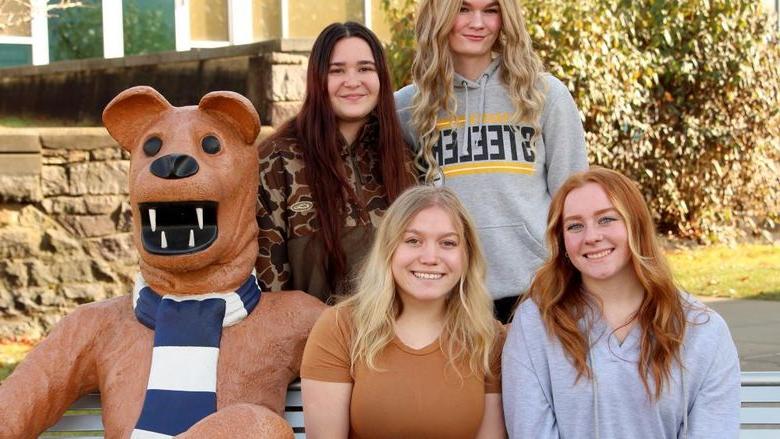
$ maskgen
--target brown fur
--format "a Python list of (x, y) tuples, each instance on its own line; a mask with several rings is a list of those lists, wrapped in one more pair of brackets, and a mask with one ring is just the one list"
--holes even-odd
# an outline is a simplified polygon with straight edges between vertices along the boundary
[[(141, 244), (138, 220), (134, 222), (135, 241), (141, 258), (141, 271), (148, 284), (159, 293), (191, 294), (235, 289), (250, 275), (257, 252), (255, 202), (257, 182), (255, 138), (259, 130), (259, 118), (247, 99), (231, 92), (215, 92), (205, 96), (198, 107), (173, 107), (150, 87), (135, 87), (120, 94), (110, 103), (104, 114), (105, 125), (122, 146), (132, 153), (130, 183), (134, 219), (139, 219), (138, 203), (143, 201), (218, 200), (219, 238), (205, 250), (190, 255), (168, 256), (148, 254)], [(60, 418), (67, 407), (82, 394), (100, 390), (106, 437), (128, 437), (137, 422), (143, 403), (150, 367), (154, 333), (136, 320), (129, 295), (79, 307), (62, 321), (0, 387), (0, 438), (34, 438)], [(263, 292), (255, 310), (244, 321), (223, 330), (219, 356), (217, 386), (217, 412), (200, 421), (181, 437), (292, 437), (292, 431), (282, 417), (287, 385), (297, 377), (306, 337), (325, 305), (301, 292)], [(201, 170), (191, 178), (164, 180), (152, 176), (147, 167), (152, 160), (139, 149), (150, 134), (157, 134), (164, 140), (162, 155), (175, 151), (197, 157)], [(206, 133), (217, 133), (223, 141), (223, 153), (208, 157), (200, 149), (200, 140)]]

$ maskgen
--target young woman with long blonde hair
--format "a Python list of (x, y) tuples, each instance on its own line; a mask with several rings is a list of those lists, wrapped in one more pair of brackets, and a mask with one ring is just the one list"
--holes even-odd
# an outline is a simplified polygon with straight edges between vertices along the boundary
[(527, 289), (534, 272), (546, 257), (543, 243), (544, 221), (551, 196), (570, 174), (587, 168), (584, 133), (579, 113), (569, 91), (559, 80), (544, 72), (542, 63), (534, 52), (521, 10), (515, 0), (423, 0), (419, 6), (416, 25), (417, 50), (412, 69), (413, 84), (396, 92), (395, 99), (405, 139), (416, 151), (418, 164), (428, 183), (439, 183), (453, 188), (474, 218), (488, 259), (488, 285), (500, 318), (505, 321), (518, 295)]
[(597, 167), (570, 177), (554, 196), (548, 217), (547, 240), (550, 256), (535, 276), (526, 299), (519, 304), (503, 351), (504, 409), (510, 437), (556, 438), (737, 438), (739, 428), (740, 380), (738, 356), (724, 319), (676, 286), (656, 237), (651, 215), (636, 184), (617, 172)]
[(499, 438), (505, 436), (501, 407), (499, 371), (502, 328), (492, 315), (490, 298), (484, 284), (485, 265), (475, 230), (468, 214), (451, 190), (421, 185), (407, 190), (387, 209), (360, 275), (354, 295), (323, 313), (309, 337), (304, 354), (301, 372), (307, 438), (369, 437), (374, 438)]

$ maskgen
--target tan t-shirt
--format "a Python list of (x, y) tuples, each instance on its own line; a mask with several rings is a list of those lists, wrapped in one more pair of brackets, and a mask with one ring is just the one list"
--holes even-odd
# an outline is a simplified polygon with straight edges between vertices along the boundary
[(350, 372), (351, 327), (347, 309), (330, 308), (323, 313), (310, 334), (305, 348), (300, 377), (319, 381), (353, 383), (350, 407), (350, 438), (474, 438), (482, 421), (486, 393), (500, 393), (500, 352), (504, 337), (503, 329), (497, 340), (492, 365), (493, 377), (473, 376), (465, 366), (460, 368), (461, 376), (449, 365), (438, 340), (419, 350), (404, 345), (397, 337), (377, 356), (376, 364), (381, 370), (371, 370), (361, 363), (355, 367), (354, 374)]

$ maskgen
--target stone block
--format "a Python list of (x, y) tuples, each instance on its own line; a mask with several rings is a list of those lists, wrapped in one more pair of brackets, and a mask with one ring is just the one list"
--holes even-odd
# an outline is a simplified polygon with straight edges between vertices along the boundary
[(44, 197), (47, 197), (66, 194), (69, 188), (66, 168), (62, 166), (49, 166), (43, 165), (41, 172), (41, 188)]
[(99, 282), (117, 283), (119, 280), (117, 275), (109, 264), (105, 262), (98, 260), (92, 260), (92, 273), (95, 280)]
[(93, 214), (109, 214), (120, 209), (126, 204), (129, 206), (128, 197), (121, 195), (99, 195), (95, 196), (84, 196), (85, 205), (87, 210), (86, 213)]
[(91, 150), (109, 147), (115, 147), (116, 143), (104, 128), (100, 127), (85, 127), (81, 128), (40, 128), (40, 137), (43, 148), (50, 149), (81, 150)]
[(33, 205), (27, 205), (22, 208), (19, 213), (19, 226), (25, 227), (36, 230), (42, 230), (47, 227), (55, 227), (56, 223), (43, 212)]
[(85, 197), (57, 196), (55, 197), (47, 198), (42, 201), (41, 205), (46, 213), (55, 215), (62, 214), (84, 214), (88, 213), (85, 201)]
[(277, 128), (285, 122), (296, 115), (300, 108), (302, 102), (274, 102), (271, 104), (270, 115), (270, 122), (272, 127)]
[(0, 260), (4, 260), (33, 257), (38, 254), (41, 241), (41, 236), (39, 231), (18, 227), (9, 227), (0, 230)]
[(20, 133), (4, 132), (0, 134), (0, 153), (40, 153), (41, 147), (39, 136), (35, 133), (31, 132)]
[(104, 162), (97, 162), (79, 163), (72, 166), (69, 171), (70, 193), (74, 195), (92, 194), (96, 195), (105, 194), (127, 194), (128, 180), (129, 162), (125, 161), (108, 161)]
[[(5, 311), (14, 308), (14, 298), (9, 289), (0, 282), (0, 311)], [(0, 312), (0, 314), (5, 314), (5, 312)], [(1, 333), (0, 337), (2, 337)]]
[(67, 159), (69, 163), (77, 163), (89, 161), (90, 155), (89, 151), (77, 150), (67, 150)]
[(50, 265), (50, 272), (52, 276), (56, 277), (60, 284), (81, 283), (85, 283), (94, 282), (92, 267), (92, 260), (84, 258), (72, 258), (69, 260), (60, 260), (55, 262)]
[(0, 209), (0, 227), (14, 226), (19, 224), (19, 209), (8, 205), (3, 205)]
[(69, 163), (69, 157), (68, 150), (58, 150), (44, 149), (42, 152), (42, 161), (44, 165), (63, 165)]
[(90, 160), (95, 161), (119, 160), (123, 159), (123, 150), (118, 146), (111, 148), (107, 148), (95, 149), (90, 152)]
[(281, 64), (298, 65), (302, 65), (305, 67), (308, 63), (308, 56), (288, 53), (280, 52), (272, 52), (266, 54), (264, 58), (270, 64)]
[(129, 200), (121, 201), (121, 204), (114, 214), (116, 225), (117, 231), (123, 233), (132, 231), (132, 207)]
[(46, 288), (44, 289), (36, 289), (35, 294), (36, 294), (35, 301), (41, 305), (48, 307), (64, 307), (68, 305), (67, 301), (64, 297), (60, 295), (52, 288)]
[(69, 284), (60, 286), (60, 293), (66, 298), (75, 300), (79, 303), (86, 303), (105, 298), (105, 291), (102, 285), (94, 283), (87, 283), (83, 284)]
[(63, 226), (71, 233), (77, 237), (96, 237), (110, 235), (116, 233), (116, 227), (114, 222), (109, 215), (63, 215), (58, 218)]
[(0, 278), (0, 283), (10, 291), (17, 291), (26, 287), (28, 284), (29, 279), (27, 266), (20, 260), (13, 260), (0, 263), (0, 272), (2, 275)]
[(85, 250), (88, 256), (92, 258), (113, 262), (126, 261), (124, 262), (135, 264), (139, 258), (133, 242), (133, 234), (129, 233), (123, 233), (101, 238), (95, 238), (84, 241)]
[(271, 68), (271, 84), (266, 90), (267, 94), (267, 99), (272, 102), (291, 101), (303, 101), (306, 89), (306, 66), (294, 65), (273, 65)]
[(29, 285), (39, 287), (49, 287), (53, 288), (58, 282), (57, 278), (53, 275), (49, 266), (38, 259), (34, 259), (25, 263), (28, 269)]
[(40, 175), (36, 175), (29, 174), (27, 175), (0, 175), (0, 201), (9, 202), (37, 202), (43, 199), (40, 179)]
[(0, 155), (0, 175), (9, 176), (32, 175), (37, 175), (41, 173), (42, 158), (40, 154), (34, 153), (4, 153)]
[(44, 230), (41, 247), (46, 250), (56, 254), (58, 256), (62, 256), (71, 255), (75, 253), (80, 253), (82, 249), (80, 243), (66, 232), (62, 230), (54, 228)]

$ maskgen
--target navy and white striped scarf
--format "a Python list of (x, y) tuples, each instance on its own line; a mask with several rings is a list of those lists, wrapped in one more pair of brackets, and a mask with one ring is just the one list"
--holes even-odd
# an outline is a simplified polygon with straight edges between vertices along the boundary
[(222, 328), (236, 324), (252, 312), (260, 299), (260, 290), (254, 273), (234, 292), (214, 293), (178, 296), (172, 295), (158, 296), (138, 274), (132, 296), (136, 319), (155, 332), (151, 366), (143, 408), (131, 438), (136, 439), (168, 438), (186, 431), (200, 420), (216, 411), (217, 367)]

